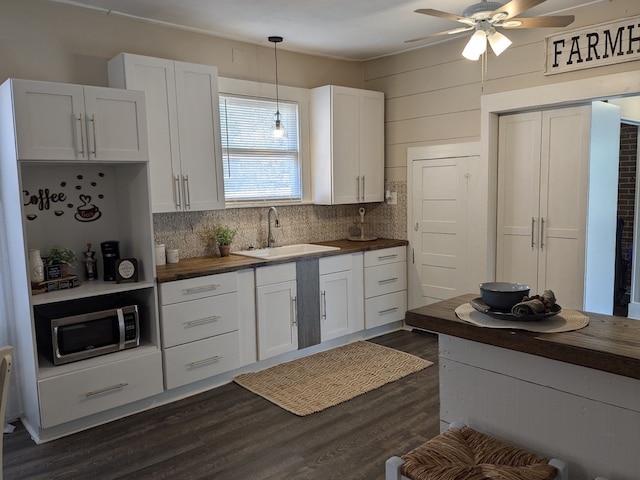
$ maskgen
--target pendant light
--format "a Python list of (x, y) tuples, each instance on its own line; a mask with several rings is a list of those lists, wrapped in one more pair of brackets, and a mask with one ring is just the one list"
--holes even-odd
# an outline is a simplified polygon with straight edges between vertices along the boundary
[(277, 57), (277, 44), (283, 41), (283, 37), (279, 36), (269, 36), (268, 39), (270, 42), (274, 43), (275, 67), (276, 98), (276, 112), (274, 116), (274, 126), (272, 132), (274, 138), (285, 138), (287, 135), (286, 130), (282, 124), (281, 121), (279, 109), (279, 96)]

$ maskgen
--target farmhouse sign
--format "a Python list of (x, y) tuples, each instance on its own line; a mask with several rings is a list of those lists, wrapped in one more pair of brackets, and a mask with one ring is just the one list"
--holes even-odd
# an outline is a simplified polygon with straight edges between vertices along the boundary
[(640, 60), (640, 16), (583, 28), (546, 37), (546, 52), (545, 75), (555, 74), (636, 60)]

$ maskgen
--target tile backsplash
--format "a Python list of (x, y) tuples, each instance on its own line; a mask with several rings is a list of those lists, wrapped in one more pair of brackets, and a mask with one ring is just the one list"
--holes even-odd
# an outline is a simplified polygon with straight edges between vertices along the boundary
[[(406, 214), (407, 210), (407, 189), (406, 182), (386, 182), (385, 188), (398, 194), (398, 204), (375, 203), (331, 206), (313, 205), (276, 206), (281, 226), (275, 230), (276, 245), (282, 245), (343, 239), (360, 233), (360, 216), (357, 209), (365, 207), (365, 235), (385, 238), (406, 239), (407, 235)], [(263, 207), (239, 208), (231, 208), (224, 210), (193, 212), (165, 213), (153, 215), (155, 242), (165, 244), (167, 248), (179, 248), (181, 258), (218, 255), (218, 251), (210, 246), (205, 237), (205, 232), (211, 227), (224, 224), (237, 229), (237, 234), (231, 247), (231, 251), (246, 249), (250, 246), (261, 248), (265, 246), (267, 234), (267, 217), (270, 204)]]

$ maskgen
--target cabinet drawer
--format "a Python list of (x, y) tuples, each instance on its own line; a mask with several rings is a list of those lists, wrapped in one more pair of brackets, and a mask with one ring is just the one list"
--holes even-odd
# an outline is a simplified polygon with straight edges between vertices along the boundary
[(237, 307), (238, 303), (237, 292), (180, 303), (172, 304), (163, 306), (161, 312), (161, 318), (163, 341), (163, 347), (166, 348), (234, 331), (238, 329), (238, 320)]
[(237, 272), (229, 272), (220, 274), (206, 276), (182, 280), (171, 282), (161, 283), (159, 291), (160, 297), (160, 304), (164, 305), (218, 295), (224, 294), (237, 291)]
[(354, 258), (363, 254), (359, 252), (359, 253), (322, 257), (319, 260), (319, 274), (321, 275), (351, 270), (353, 268)]
[(406, 270), (406, 263), (390, 263), (392, 264), (382, 265), (371, 267), (365, 269), (365, 298), (368, 298), (407, 289)]
[(174, 347), (164, 350), (165, 368), (165, 381), (167, 389), (171, 389), (232, 370), (240, 366), (239, 341), (238, 331)]
[(400, 247), (397, 247), (375, 250), (365, 252), (364, 261), (364, 266), (368, 267), (396, 262), (406, 262), (406, 249), (405, 245)]
[(296, 262), (291, 262), (289, 263), (256, 268), (256, 286), (259, 286), (279, 283), (296, 279)]
[(396, 321), (403, 320), (407, 309), (407, 300), (406, 291), (397, 292), (380, 296), (365, 300), (365, 328), (367, 329), (387, 324)]
[(149, 354), (45, 379), (38, 382), (41, 410), (41, 428), (47, 428), (129, 403), (163, 392), (162, 377), (162, 364), (160, 351), (155, 349)]

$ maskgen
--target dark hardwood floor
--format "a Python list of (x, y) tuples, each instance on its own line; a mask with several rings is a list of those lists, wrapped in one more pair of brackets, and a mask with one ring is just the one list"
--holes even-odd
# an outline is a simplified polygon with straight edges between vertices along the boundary
[(4, 479), (156, 479), (275, 480), (384, 479), (384, 461), (391, 455), (404, 453), (439, 433), (438, 356), (437, 336), (428, 334), (400, 331), (375, 338), (374, 342), (411, 353), (434, 362), (433, 366), (339, 405), (306, 417), (297, 417), (233, 383), (183, 400), (41, 445), (35, 445), (19, 423), (15, 432), (4, 436)]

